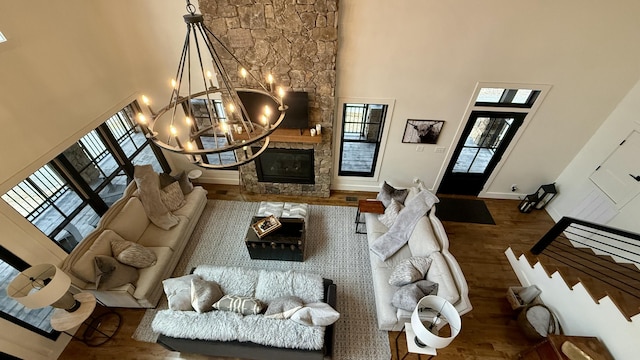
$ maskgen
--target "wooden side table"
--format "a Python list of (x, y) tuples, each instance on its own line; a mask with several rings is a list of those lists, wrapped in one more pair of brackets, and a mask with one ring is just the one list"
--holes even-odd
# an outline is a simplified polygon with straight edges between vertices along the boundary
[(569, 358), (562, 352), (562, 346), (565, 341), (569, 341), (582, 351), (595, 360), (612, 360), (614, 359), (604, 345), (595, 337), (571, 336), (549, 334), (547, 338), (530, 349), (522, 352), (518, 356), (519, 359), (532, 360), (568, 360)]
[(361, 213), (367, 213), (384, 214), (385, 208), (381, 201), (375, 200), (359, 200), (358, 204), (358, 208), (355, 221), (356, 227), (355, 233), (360, 234), (366, 234), (366, 227), (364, 231), (360, 231), (359, 228), (360, 225), (365, 224), (365, 220), (361, 220)]
[[(81, 303), (80, 307), (74, 312), (68, 312), (62, 309), (58, 309), (54, 310), (51, 320), (51, 325), (54, 330), (66, 333), (74, 338), (82, 341), (89, 346), (98, 346), (104, 344), (114, 336), (119, 328), (121, 323), (121, 315), (112, 310), (95, 317), (92, 316), (97, 304), (97, 300), (93, 294), (88, 292), (80, 292), (73, 297)], [(83, 324), (84, 323), (87, 327), (81, 337), (77, 337), (73, 334), (66, 332)], [(112, 326), (107, 330), (102, 327), (103, 323), (109, 322), (110, 319)]]

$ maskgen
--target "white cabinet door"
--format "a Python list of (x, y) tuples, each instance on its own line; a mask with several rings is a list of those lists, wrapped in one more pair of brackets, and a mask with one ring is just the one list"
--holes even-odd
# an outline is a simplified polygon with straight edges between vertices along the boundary
[(604, 162), (591, 174), (590, 179), (615, 203), (617, 208), (621, 208), (633, 198), (640, 193), (640, 133), (633, 131)]

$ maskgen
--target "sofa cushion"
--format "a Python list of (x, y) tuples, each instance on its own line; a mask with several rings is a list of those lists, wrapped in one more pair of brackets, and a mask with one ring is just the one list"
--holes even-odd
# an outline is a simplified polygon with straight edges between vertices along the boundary
[(95, 283), (98, 290), (107, 290), (130, 283), (135, 283), (139, 276), (138, 272), (135, 268), (121, 263), (114, 258), (109, 256), (103, 256), (99, 255), (94, 258), (96, 276)]
[(200, 216), (200, 212), (196, 212), (196, 209), (200, 207), (204, 207), (204, 203), (206, 203), (206, 197), (207, 191), (201, 187), (197, 185), (188, 195), (184, 195), (185, 203), (183, 206), (173, 212), (177, 216), (183, 216), (187, 218), (192, 220), (196, 220)]
[(419, 300), (423, 297), (437, 292), (439, 287), (437, 283), (427, 280), (421, 280), (414, 283), (408, 284), (398, 289), (394, 294), (391, 301), (396, 308), (408, 311), (413, 311), (415, 308)]
[(413, 256), (420, 256), (425, 257), (434, 252), (437, 252), (441, 250), (440, 244), (433, 231), (430, 220), (427, 216), (424, 216), (418, 220), (408, 241), (408, 245)]
[(209, 281), (198, 278), (193, 278), (191, 281), (191, 306), (199, 313), (201, 313), (213, 310), (213, 304), (222, 298), (223, 293), (219, 285), (213, 281)]
[(149, 225), (146, 230), (138, 240), (138, 243), (146, 247), (169, 247), (176, 252), (180, 249), (186, 235), (186, 229), (189, 225), (189, 222), (187, 218), (179, 216), (180, 220), (177, 226), (174, 227), (169, 230), (164, 230), (152, 224)]
[(147, 249), (153, 252), (157, 259), (156, 263), (150, 267), (144, 268), (138, 270), (139, 276), (133, 296), (137, 299), (142, 300), (151, 298), (158, 289), (159, 284), (169, 275), (167, 275), (169, 266), (174, 263), (175, 257), (174, 253), (169, 247), (147, 247)]
[(291, 316), (291, 320), (300, 324), (310, 326), (328, 326), (339, 320), (340, 314), (328, 304), (323, 302), (319, 302), (317, 303), (313, 303), (307, 304), (297, 311)]
[(426, 279), (439, 284), (438, 292), (436, 295), (443, 298), (452, 304), (456, 304), (460, 299), (459, 289), (457, 288), (450, 269), (443, 255), (439, 252), (434, 252), (429, 257), (433, 259), (429, 270), (427, 273)]
[(96, 278), (94, 258), (99, 255), (106, 256), (112, 256), (111, 243), (111, 239), (122, 239), (116, 233), (110, 230), (103, 230), (98, 236), (88, 250), (77, 259), (71, 266), (71, 270), (75, 276), (87, 282), (94, 283)]
[(233, 295), (225, 295), (219, 300), (213, 304), (213, 307), (218, 310), (227, 311), (231, 311), (239, 313), (243, 315), (255, 315), (261, 313), (264, 309), (264, 304), (259, 300), (253, 297)]
[(385, 181), (382, 186), (380, 191), (377, 196), (377, 199), (382, 202), (385, 207), (389, 206), (391, 202), (391, 199), (395, 199), (401, 203), (404, 203), (409, 191), (408, 189), (397, 189), (390, 185)]
[(414, 282), (423, 279), (431, 264), (432, 260), (431, 258), (419, 257), (411, 257), (399, 263), (394, 269), (389, 279), (389, 284), (395, 286), (403, 286)]
[(184, 205), (185, 201), (184, 196), (181, 190), (178, 182), (175, 182), (161, 189), (160, 196), (162, 203), (166, 206), (169, 211), (174, 211), (178, 209)]
[(162, 283), (166, 295), (168, 300), (168, 305), (171, 310), (184, 311), (193, 310), (191, 303), (191, 280), (200, 276), (193, 274), (181, 276), (181, 277), (165, 279)]
[(185, 195), (189, 194), (194, 188), (191, 182), (188, 177), (188, 175), (184, 170), (178, 174), (174, 176), (170, 175), (171, 174), (163, 173), (159, 174), (159, 182), (161, 189), (169, 185), (174, 182), (178, 182), (178, 183), (184, 196)]
[(392, 226), (398, 216), (399, 212), (404, 208), (404, 205), (396, 200), (397, 199), (392, 199), (390, 205), (385, 209), (384, 213), (379, 215), (378, 218), (379, 221), (388, 228)]
[(293, 296), (284, 296), (273, 300), (269, 303), (264, 315), (269, 318), (280, 319), (287, 319), (291, 317), (294, 313), (303, 307), (303, 301), (299, 297)]
[(145, 212), (141, 201), (136, 197), (131, 197), (113, 220), (106, 224), (106, 227), (114, 231), (126, 240), (137, 242), (140, 237), (144, 232), (150, 222)]
[(119, 262), (137, 268), (145, 268), (151, 266), (156, 263), (157, 259), (155, 254), (153, 252), (141, 245), (133, 242), (121, 239), (111, 239), (111, 247), (113, 255)]

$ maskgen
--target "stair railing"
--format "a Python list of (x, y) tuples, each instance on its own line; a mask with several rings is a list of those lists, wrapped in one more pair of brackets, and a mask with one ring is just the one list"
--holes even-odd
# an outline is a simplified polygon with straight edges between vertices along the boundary
[[(574, 268), (586, 274), (635, 297), (640, 298), (640, 270), (636, 267), (640, 266), (640, 234), (568, 217), (563, 217), (531, 248), (530, 252), (535, 255), (543, 254), (568, 267)], [(594, 254), (604, 254), (618, 259), (618, 261), (600, 257)], [(635, 273), (630, 271), (629, 266), (622, 263), (627, 263), (635, 265)], [(571, 245), (557, 239), (563, 239), (570, 241)], [(571, 256), (566, 255), (571, 251)]]

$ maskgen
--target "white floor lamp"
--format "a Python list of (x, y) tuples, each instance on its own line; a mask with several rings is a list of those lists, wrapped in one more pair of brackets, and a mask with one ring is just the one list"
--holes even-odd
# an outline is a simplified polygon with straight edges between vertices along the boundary
[[(453, 305), (441, 297), (430, 295), (422, 298), (418, 303), (412, 314), (411, 321), (411, 327), (412, 331), (415, 335), (413, 341), (418, 350), (422, 349), (422, 351), (417, 351), (425, 354), (436, 355), (436, 350), (448, 346), (459, 333), (461, 329), (461, 319), (459, 314)], [(450, 328), (450, 336), (439, 336), (439, 332), (448, 324)], [(408, 335), (408, 348), (411, 344)], [(423, 321), (426, 317), (427, 321)], [(409, 350), (411, 353), (411, 346)]]

